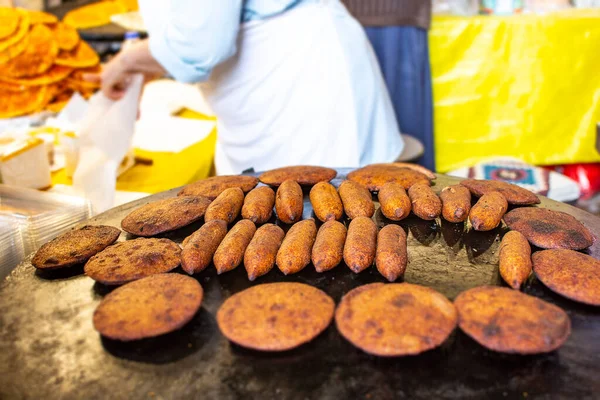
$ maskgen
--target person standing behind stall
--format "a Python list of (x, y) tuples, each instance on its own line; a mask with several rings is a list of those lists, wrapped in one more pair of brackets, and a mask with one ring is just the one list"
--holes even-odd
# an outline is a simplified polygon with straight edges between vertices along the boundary
[(394, 111), (373, 51), (361, 26), (338, 0), (139, 0), (140, 9), (150, 39), (140, 41), (125, 49), (106, 65), (101, 75), (87, 78), (101, 81), (103, 93), (113, 99), (121, 98), (132, 74), (139, 73), (151, 75), (168, 73), (177, 80), (189, 83), (202, 82), (200, 87), (218, 119), (218, 133), (215, 160), (217, 174), (237, 174), (247, 169), (264, 170), (293, 164), (312, 164), (333, 167), (356, 167), (370, 163), (395, 161), (405, 147), (399, 133)]
[(395, 110), (401, 132), (417, 137), (424, 144), (425, 152), (420, 163), (430, 169), (435, 170), (433, 127), (433, 112), (432, 89), (428, 43), (428, 31), (431, 20), (431, 0), (342, 0), (351, 14), (363, 25), (377, 55)]

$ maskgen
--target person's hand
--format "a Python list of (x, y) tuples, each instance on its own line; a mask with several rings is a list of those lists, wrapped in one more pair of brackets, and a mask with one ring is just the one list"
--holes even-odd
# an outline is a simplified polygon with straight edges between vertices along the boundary
[(131, 81), (133, 73), (128, 71), (128, 69), (123, 61), (123, 51), (111, 59), (108, 63), (104, 65), (100, 74), (86, 74), (83, 76), (84, 80), (91, 82), (96, 83), (101, 85), (101, 89), (105, 96), (113, 100), (118, 100), (123, 97), (124, 94)]
[(101, 85), (102, 92), (110, 99), (115, 100), (122, 98), (132, 80), (133, 75), (139, 73), (143, 74), (146, 82), (154, 78), (164, 75), (166, 71), (162, 67), (153, 57), (150, 52), (147, 40), (143, 40), (126, 48), (116, 55), (112, 60), (105, 64), (100, 74), (87, 74), (82, 78), (90, 82), (94, 82)]

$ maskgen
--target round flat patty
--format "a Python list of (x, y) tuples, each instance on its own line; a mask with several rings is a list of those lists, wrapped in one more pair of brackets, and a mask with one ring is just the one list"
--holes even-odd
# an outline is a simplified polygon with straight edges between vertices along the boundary
[(109, 226), (99, 225), (97, 226), (85, 226), (79, 229), (69, 231), (59, 236), (42, 246), (36, 253), (32, 259), (33, 266), (39, 269), (49, 270), (63, 268), (86, 262), (88, 259), (112, 244), (117, 240), (121, 232), (119, 229)]
[(389, 182), (394, 182), (403, 186), (406, 190), (416, 183), (421, 183), (430, 184), (429, 178), (425, 175), (412, 169), (397, 166), (393, 164), (372, 164), (351, 172), (347, 176), (348, 180), (356, 182), (366, 187), (371, 191), (379, 191), (383, 185)]
[(102, 335), (109, 338), (124, 341), (129, 341), (158, 336), (179, 329), (192, 319), (201, 306), (203, 295), (203, 290), (201, 286), (195, 279), (179, 274), (157, 274), (128, 284), (114, 290), (104, 298), (94, 312), (93, 319), (94, 328)]
[(486, 348), (502, 353), (531, 354), (544, 353), (552, 351), (560, 347), (567, 339), (571, 331), (571, 326), (569, 317), (563, 310), (556, 306), (537, 298), (509, 288), (492, 286), (484, 286), (471, 289), (461, 293), (454, 301), (459, 317), (459, 326), (462, 331)]
[(580, 222), (572, 216), (563, 212), (535, 207), (528, 207), (524, 208), (517, 208), (507, 213), (504, 217), (504, 221), (510, 229), (518, 231), (524, 235), (532, 245), (545, 249), (565, 249), (580, 250), (589, 247), (593, 244), (594, 238), (591, 232)]
[(213, 200), (221, 194), (225, 190), (229, 188), (239, 187), (245, 193), (246, 193), (253, 189), (258, 183), (258, 178), (252, 176), (242, 175), (225, 175), (221, 176), (217, 176), (198, 181), (183, 187), (177, 196), (203, 196)]
[(181, 249), (177, 244), (168, 239), (144, 238), (140, 238), (118, 243), (107, 248), (90, 259), (84, 266), (85, 274), (96, 281), (106, 285), (119, 285), (153, 275), (171, 271), (180, 264)]
[(336, 170), (330, 168), (315, 166), (291, 166), (271, 170), (265, 172), (259, 176), (259, 180), (263, 183), (272, 186), (280, 186), (285, 180), (295, 180), (299, 185), (311, 186), (319, 182), (328, 182), (335, 178), (337, 174)]
[(455, 328), (457, 323), (457, 314), (453, 305), (446, 297), (432, 289), (408, 283), (392, 284), (375, 283), (359, 287), (347, 293), (342, 299), (336, 311), (335, 318), (338, 331), (355, 346), (368, 353), (379, 356), (394, 356), (415, 355), (439, 346), (445, 341)]
[(327, 328), (332, 319), (335, 305), (333, 300), (325, 293), (318, 289), (305, 284), (286, 282), (257, 285), (236, 294), (227, 299), (220, 308), (217, 314), (218, 325), (223, 335), (233, 342), (241, 346), (262, 351), (283, 351), (295, 348), (312, 340)]
[(211, 201), (208, 197), (196, 196), (178, 196), (180, 197), (170, 198), (149, 203), (133, 211), (122, 220), (121, 225), (124, 230), (132, 234), (145, 237), (152, 236), (171, 231), (188, 225), (196, 221), (202, 217)]
[(507, 182), (487, 180), (482, 180), (468, 179), (460, 182), (460, 184), (468, 188), (472, 194), (478, 197), (491, 192), (499, 192), (504, 196), (509, 204), (518, 205), (531, 205), (540, 203), (538, 196), (532, 192), (528, 190), (513, 184)]
[(532, 258), (533, 264), (533, 269), (537, 278), (546, 286), (551, 290), (565, 297), (578, 302), (596, 306), (600, 306), (600, 262), (592, 257), (575, 251), (569, 250), (557, 249), (555, 250), (546, 250), (534, 253)]

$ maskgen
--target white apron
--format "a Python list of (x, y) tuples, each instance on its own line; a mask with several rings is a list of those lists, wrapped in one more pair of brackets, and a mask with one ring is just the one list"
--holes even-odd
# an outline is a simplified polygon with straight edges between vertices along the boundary
[(250, 168), (260, 171), (288, 165), (309, 164), (333, 167), (355, 167), (369, 163), (393, 161), (401, 153), (403, 146), (392, 106), (374, 54), (362, 28), (347, 12), (338, 0), (316, 0), (302, 4), (278, 17), (241, 24), (236, 55), (214, 69), (208, 82), (202, 83), (200, 87), (218, 118), (218, 134), (215, 162), (218, 174), (236, 174)]

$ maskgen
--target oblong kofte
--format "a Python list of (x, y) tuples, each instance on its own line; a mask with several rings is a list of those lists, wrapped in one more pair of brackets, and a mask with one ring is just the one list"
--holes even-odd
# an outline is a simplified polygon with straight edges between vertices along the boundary
[(316, 238), (317, 232), (316, 224), (313, 219), (308, 219), (296, 223), (289, 229), (276, 255), (276, 265), (285, 275), (294, 274), (306, 267), (311, 261), (312, 249)]
[(264, 351), (283, 351), (295, 348), (314, 339), (329, 326), (333, 316), (335, 304), (332, 298), (322, 291), (306, 284), (287, 282), (257, 285), (235, 294), (226, 300), (217, 312), (217, 323), (223, 335), (236, 344), (247, 348)]
[(324, 222), (331, 220), (340, 220), (342, 217), (344, 209), (343, 208), (342, 201), (337, 191), (334, 186), (327, 182), (319, 182), (312, 187), (309, 194), (310, 201), (312, 205), (315, 216), (321, 221)]
[(189, 322), (200, 308), (203, 297), (203, 289), (196, 279), (179, 274), (155, 274), (116, 289), (104, 297), (94, 312), (93, 319), (94, 328), (103, 336), (116, 340), (129, 341), (158, 336), (179, 329)]
[(114, 227), (101, 225), (93, 226), (89, 225), (78, 229), (71, 230), (55, 238), (41, 246), (32, 259), (32, 265), (36, 268), (46, 270), (51, 270), (64, 268), (83, 263), (115, 242), (122, 231)]
[(269, 186), (261, 186), (250, 191), (245, 197), (241, 212), (242, 218), (250, 220), (257, 225), (263, 224), (269, 221), (273, 213), (273, 209), (275, 202), (275, 192)]
[(394, 165), (392, 162), (388, 164), (371, 164), (353, 171), (347, 175), (348, 180), (356, 182), (364, 186), (371, 191), (379, 191), (384, 184), (390, 182), (395, 182), (401, 184), (407, 191), (414, 183), (419, 183), (430, 184), (430, 179), (425, 175), (412, 169), (407, 168)]
[(329, 182), (338, 175), (336, 170), (330, 168), (318, 166), (300, 165), (302, 166), (292, 166), (279, 168), (267, 171), (263, 173), (259, 176), (259, 180), (263, 183), (272, 186), (278, 186), (287, 180), (293, 180), (303, 186), (311, 186), (319, 182)]
[(600, 306), (600, 261), (588, 255), (571, 250), (558, 249), (536, 252), (533, 256), (533, 269), (536, 276), (540, 281), (552, 291), (572, 300), (583, 303), (595, 306)]
[(180, 196), (187, 196), (187, 195), (208, 197), (210, 200), (217, 198), (224, 190), (236, 187), (242, 189), (243, 192), (246, 193), (253, 189), (258, 183), (258, 178), (253, 176), (241, 175), (224, 175), (207, 178), (187, 185), (182, 188), (178, 194)]
[(537, 298), (509, 288), (492, 286), (483, 286), (471, 289), (459, 294), (454, 302), (459, 315), (459, 326), (462, 331), (486, 348), (498, 352), (520, 354), (533, 354), (550, 352), (560, 347), (567, 339), (572, 331), (569, 317), (561, 308)]
[(100, 283), (107, 285), (120, 285), (152, 275), (168, 272), (180, 265), (181, 248), (169, 239), (145, 238), (138, 238), (133, 240), (118, 243), (108, 247), (88, 260), (84, 267), (85, 275)]
[(344, 338), (363, 351), (378, 356), (396, 356), (415, 355), (439, 346), (445, 341), (455, 328), (457, 323), (457, 314), (454, 306), (446, 297), (434, 290), (423, 286), (405, 283), (376, 283), (357, 287), (346, 294), (342, 299), (335, 313), (336, 326)]
[(376, 225), (371, 218), (365, 217), (357, 217), (351, 221), (349, 225), (343, 251), (343, 259), (347, 266), (355, 273), (359, 273), (371, 266), (375, 260), (377, 237), (378, 230)]
[(342, 201), (344, 210), (349, 219), (353, 219), (360, 216), (365, 216), (370, 218), (374, 215), (375, 209), (371, 193), (363, 186), (353, 181), (345, 180), (339, 185), (338, 192)]
[(233, 222), (238, 216), (244, 203), (244, 194), (242, 189), (236, 187), (226, 189), (214, 200), (211, 203), (207, 208), (205, 214), (205, 221), (207, 222), (213, 220), (221, 220), (225, 221), (229, 224)]
[(507, 213), (504, 217), (504, 221), (510, 229), (518, 231), (524, 235), (532, 245), (545, 249), (562, 249), (581, 250), (591, 246), (594, 242), (594, 237), (590, 231), (580, 222), (574, 217), (566, 213), (537, 207), (528, 207), (524, 208), (517, 208)]
[(490, 180), (484, 180), (468, 179), (460, 182), (460, 184), (468, 188), (474, 196), (480, 197), (491, 192), (499, 192), (504, 196), (509, 204), (516, 205), (531, 205), (540, 203), (538, 196), (532, 192), (519, 186), (507, 182)]
[(190, 224), (202, 218), (207, 208), (210, 204), (211, 200), (205, 197), (199, 196), (179, 196), (174, 198), (170, 198), (149, 203), (136, 209), (130, 213), (122, 220), (121, 225), (125, 231), (138, 236), (149, 237), (181, 228)]

